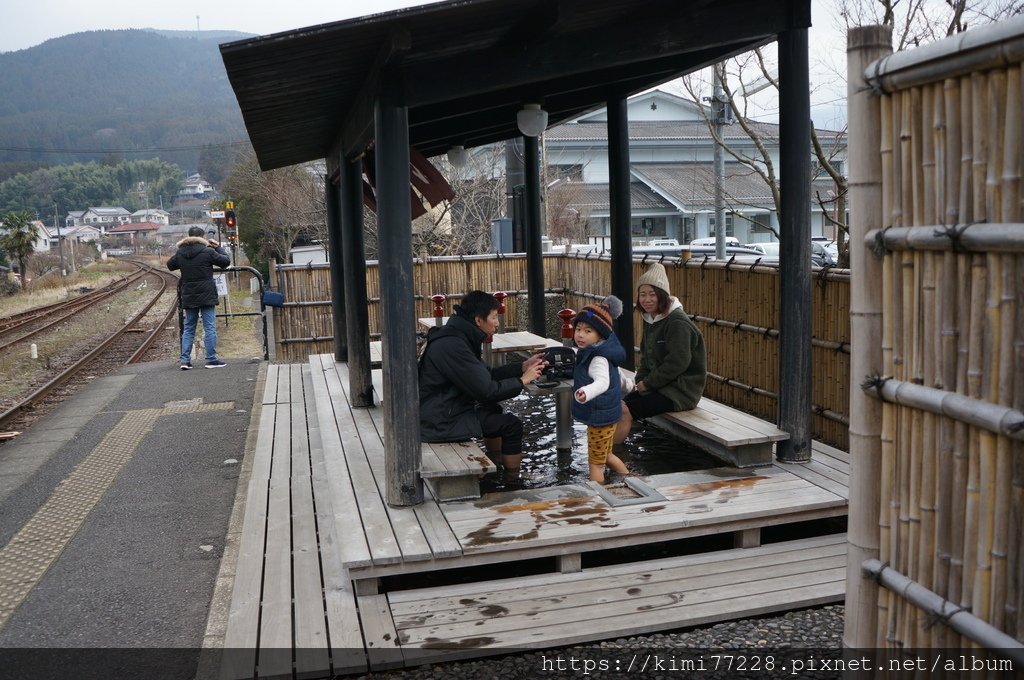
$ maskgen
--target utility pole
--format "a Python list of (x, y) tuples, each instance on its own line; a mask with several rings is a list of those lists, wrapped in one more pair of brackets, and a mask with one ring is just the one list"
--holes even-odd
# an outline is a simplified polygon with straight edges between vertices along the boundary
[(66, 278), (67, 272), (65, 265), (64, 256), (63, 241), (58, 216), (58, 207), (55, 203), (54, 209), (55, 223), (58, 239), (58, 246), (61, 264), (61, 276)]
[(714, 64), (714, 89), (712, 107), (712, 114), (714, 118), (715, 139), (714, 154), (714, 169), (715, 175), (714, 192), (715, 214), (715, 238), (716, 258), (724, 261), (726, 254), (726, 237), (725, 210), (723, 194), (723, 188), (725, 176), (723, 138), (726, 121), (726, 102), (722, 80), (722, 71), (724, 63)]

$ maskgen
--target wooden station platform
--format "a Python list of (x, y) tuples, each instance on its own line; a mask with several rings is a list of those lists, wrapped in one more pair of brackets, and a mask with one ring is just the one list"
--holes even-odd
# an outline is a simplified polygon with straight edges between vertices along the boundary
[[(413, 508), (390, 508), (383, 499), (385, 490), (382, 409), (349, 406), (347, 365), (320, 354), (305, 365), (271, 365), (268, 370), (225, 645), (224, 678), (319, 677), (561, 645), (710, 623), (842, 600), (845, 584), (845, 535), (833, 535), (760, 545), (761, 527), (846, 515), (849, 466), (846, 453), (815, 443), (811, 464), (774, 464), (753, 469), (724, 468), (644, 477), (637, 487), (655, 490), (650, 499), (633, 497), (618, 505), (584, 484), (492, 494), (466, 501), (438, 502), (426, 486), (427, 501)], [(733, 534), (733, 550), (592, 567), (589, 559), (623, 548), (720, 533)], [(516, 572), (509, 564), (533, 559), (530, 576), (470, 581), (461, 573), (445, 580), (453, 585), (387, 591), (387, 577), (421, 578), (428, 573), (501, 563), (501, 576)], [(537, 573), (536, 564), (548, 564), (546, 573)]]

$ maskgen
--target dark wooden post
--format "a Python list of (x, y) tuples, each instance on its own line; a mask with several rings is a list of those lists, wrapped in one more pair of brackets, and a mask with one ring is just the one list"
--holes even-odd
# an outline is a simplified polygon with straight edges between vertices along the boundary
[(524, 136), (524, 168), (527, 223), (527, 271), (530, 331), (541, 336), (546, 336), (544, 275), (541, 237), (542, 231), (542, 223), (540, 197), (540, 165), (539, 142), (537, 137)]
[(779, 427), (790, 434), (790, 439), (778, 443), (777, 455), (780, 460), (795, 462), (809, 461), (811, 457), (811, 388), (811, 258), (810, 203), (811, 159), (808, 48), (808, 33), (806, 27), (784, 31), (779, 35), (780, 89), (780, 165), (781, 169), (780, 274)]
[(392, 72), (384, 72), (375, 112), (376, 170), (382, 329), (384, 432), (387, 502), (394, 507), (414, 505), (423, 502), (423, 485), (418, 473), (421, 461), (416, 344), (410, 207), (410, 176), (408, 110), (403, 100), (400, 76)]
[(344, 263), (342, 253), (340, 190), (338, 185), (329, 174), (325, 179), (325, 195), (328, 241), (328, 249), (330, 264), (332, 315), (334, 340), (334, 354), (336, 361), (348, 361), (348, 347), (344, 276)]
[(362, 163), (359, 158), (349, 159), (342, 157), (340, 165), (340, 185), (342, 226), (341, 235), (347, 320), (346, 324), (349, 368), (350, 400), (354, 407), (374, 407), (369, 344), (369, 331), (363, 222), (363, 196)]
[(607, 128), (609, 144), (609, 180), (611, 259), (611, 293), (623, 301), (623, 312), (616, 322), (616, 332), (627, 351), (624, 366), (630, 369), (634, 367), (634, 322), (630, 301), (635, 297), (633, 293), (629, 145), (627, 101), (623, 96), (607, 102)]

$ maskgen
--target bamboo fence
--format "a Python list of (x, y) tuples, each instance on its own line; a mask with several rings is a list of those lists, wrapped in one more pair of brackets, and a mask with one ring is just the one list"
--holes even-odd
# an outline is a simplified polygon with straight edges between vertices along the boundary
[[(870, 232), (863, 247), (881, 258), (882, 291), (874, 297), (882, 316), (882, 331), (874, 346), (863, 349), (856, 340), (854, 352), (878, 352), (877, 375), (852, 375), (852, 381), (865, 380), (865, 392), (882, 401), (877, 507), (863, 510), (877, 516), (878, 561), (1011, 638), (1024, 639), (1024, 344), (1024, 204), (1022, 200), (1024, 77), (1021, 66), (1024, 20), (1012, 20), (970, 40), (957, 37), (930, 46), (926, 57), (900, 56), (899, 62), (880, 59), (866, 69), (868, 83), (880, 93), (877, 120), (858, 124), (876, 127), (882, 182), (883, 228)], [(859, 622), (873, 616), (878, 625), (870, 639), (863, 624), (843, 639), (851, 647), (970, 647), (980, 639), (935, 622), (943, 618), (912, 603), (889, 589), (879, 589), (875, 603), (847, 603), (866, 608), (852, 615)], [(853, 449), (851, 477), (864, 464)], [(871, 283), (854, 280), (857, 292)], [(860, 208), (851, 204), (854, 221)]]
[[(708, 352), (709, 377), (705, 392), (709, 397), (774, 422), (777, 417), (779, 287), (777, 267), (663, 258), (673, 292), (704, 333)], [(815, 439), (843, 449), (848, 446), (849, 348), (849, 275), (847, 271), (822, 269), (816, 272), (813, 288), (813, 430)], [(286, 305), (273, 311), (276, 360), (301, 363), (312, 353), (330, 353), (334, 351), (329, 269), (327, 265), (278, 265), (272, 275), (277, 289), (285, 293)], [(465, 292), (474, 289), (508, 292), (506, 319), (511, 328), (527, 306), (525, 256), (436, 257), (416, 261), (414, 276), (416, 318), (432, 317), (431, 295), (442, 294), (448, 297), (444, 305), (446, 315)], [(560, 296), (562, 305), (576, 310), (611, 293), (611, 268), (607, 255), (546, 255), (544, 259), (546, 292)], [(377, 263), (367, 262), (368, 311), (371, 338), (378, 338), (381, 328)], [(638, 347), (643, 322), (635, 311), (633, 345)], [(635, 260), (634, 281), (655, 260)]]

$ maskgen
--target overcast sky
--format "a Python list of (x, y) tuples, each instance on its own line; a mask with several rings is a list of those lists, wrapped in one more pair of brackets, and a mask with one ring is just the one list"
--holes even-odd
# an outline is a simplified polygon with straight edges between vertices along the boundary
[(262, 35), (284, 31), (412, 6), (430, 4), (422, 0), (288, 0), (273, 2), (262, 0), (212, 0), (192, 3), (128, 0), (4, 0), (0, 13), (0, 51), (12, 51), (35, 46), (51, 38), (84, 31), (108, 29), (151, 28), (170, 30), (196, 30), (197, 24), (201, 30), (233, 30)]
[[(83, 31), (110, 29), (145, 28), (176, 30), (231, 30), (261, 35), (285, 31), (412, 6), (432, 4), (423, 0), (285, 0), (276, 2), (245, 0), (208, 0), (187, 5), (174, 2), (124, 0), (0, 0), (0, 52), (20, 50), (37, 45), (49, 39)], [(845, 73), (845, 37), (836, 28), (832, 0), (812, 0), (813, 25), (810, 32), (814, 118), (817, 125), (841, 129), (845, 123), (845, 83), (836, 81), (835, 70)], [(771, 118), (772, 104), (766, 102), (767, 112), (757, 116)]]

